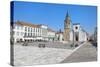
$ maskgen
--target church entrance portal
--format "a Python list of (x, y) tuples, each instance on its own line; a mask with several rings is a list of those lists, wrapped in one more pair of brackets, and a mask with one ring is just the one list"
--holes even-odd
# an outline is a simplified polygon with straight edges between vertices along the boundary
[(77, 32), (75, 32), (75, 41), (79, 41), (79, 33)]

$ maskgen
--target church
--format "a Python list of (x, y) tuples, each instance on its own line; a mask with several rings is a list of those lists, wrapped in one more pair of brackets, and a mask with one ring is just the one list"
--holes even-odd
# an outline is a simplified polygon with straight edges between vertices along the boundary
[(72, 24), (71, 19), (68, 13), (67, 14), (64, 21), (64, 26), (63, 39), (64, 42), (74, 41), (77, 42), (83, 42), (88, 40), (88, 33), (81, 27), (80, 23), (76, 23)]

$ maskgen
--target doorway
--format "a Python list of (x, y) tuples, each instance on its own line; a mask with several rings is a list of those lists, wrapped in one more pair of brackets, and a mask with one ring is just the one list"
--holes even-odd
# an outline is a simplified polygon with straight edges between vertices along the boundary
[(77, 32), (75, 32), (75, 41), (79, 41), (79, 33)]

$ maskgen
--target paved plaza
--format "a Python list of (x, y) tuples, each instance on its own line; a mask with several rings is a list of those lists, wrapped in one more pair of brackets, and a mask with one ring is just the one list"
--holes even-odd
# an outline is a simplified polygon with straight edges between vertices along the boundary
[[(68, 56), (72, 53), (73, 49), (70, 49), (67, 45), (68, 49), (67, 48), (65, 49), (64, 45), (65, 47), (65, 45), (61, 43), (56, 43), (54, 44), (49, 42), (48, 44), (49, 44), (48, 46), (47, 44), (45, 48), (40, 48), (36, 45), (40, 43), (38, 42), (36, 43), (31, 43), (27, 46), (23, 46), (20, 44), (18, 44), (14, 45), (14, 64), (15, 66), (26, 65), (35, 65), (39, 64), (37, 65), (42, 64), (51, 64), (60, 63), (62, 61)], [(62, 46), (60, 49), (61, 44)], [(57, 46), (58, 45), (58, 47), (54, 47)], [(52, 46), (49, 46), (50, 45)]]
[[(82, 44), (82, 46), (80, 45), (79, 47), (75, 48), (71, 48), (69, 44), (70, 44), (72, 43), (66, 44), (55, 42), (56, 43), (50, 42), (35, 42), (33, 43), (28, 43), (28, 46), (22, 46), (21, 42), (20, 44), (15, 44), (14, 47), (14, 64), (15, 66), (28, 65), (36, 65), (51, 64), (63, 63), (76, 62), (91, 61), (96, 61), (97, 59), (97, 52), (95, 47), (94, 47), (89, 43)], [(45, 45), (45, 48), (39, 48), (38, 45), (40, 43), (45, 43), (46, 47)]]
[(83, 45), (73, 53), (68, 57), (65, 58), (67, 59), (65, 59), (60, 63), (65, 63), (78, 62), (86, 62), (93, 61), (97, 61), (97, 48), (96, 48), (90, 43), (88, 42)]

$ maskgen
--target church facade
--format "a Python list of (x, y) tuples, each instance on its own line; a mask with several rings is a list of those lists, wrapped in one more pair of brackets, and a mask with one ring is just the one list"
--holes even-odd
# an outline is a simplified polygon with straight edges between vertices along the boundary
[(65, 42), (72, 41), (79, 42), (83, 42), (88, 40), (88, 36), (87, 32), (83, 29), (79, 23), (76, 23), (72, 24), (70, 16), (68, 14), (67, 12), (67, 14), (64, 21), (64, 29), (63, 38)]

